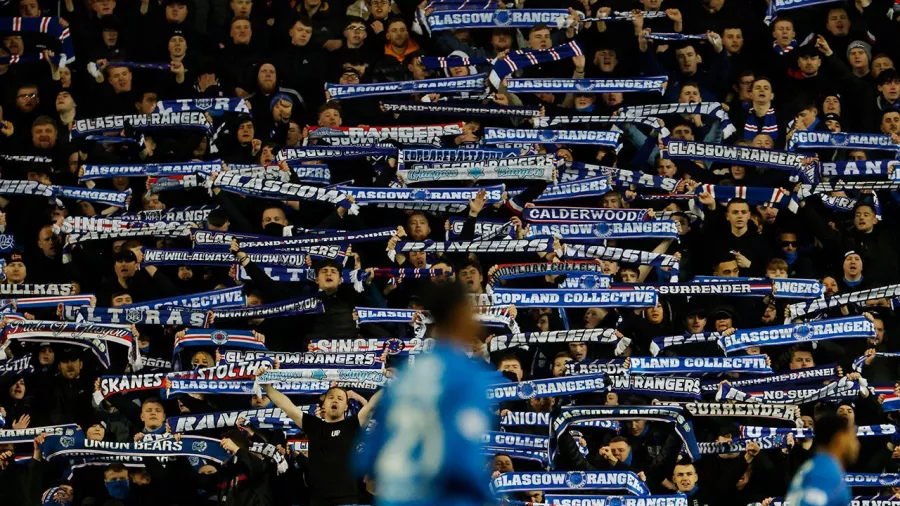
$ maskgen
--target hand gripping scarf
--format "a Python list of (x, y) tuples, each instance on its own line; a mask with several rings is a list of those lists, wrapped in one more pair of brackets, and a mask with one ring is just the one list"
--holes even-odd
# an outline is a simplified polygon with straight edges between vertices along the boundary
[(424, 94), (439, 93), (482, 92), (485, 88), (485, 74), (479, 74), (471, 76), (426, 79), (422, 80), (386, 82), (382, 83), (339, 84), (325, 83), (325, 91), (334, 99), (338, 100), (363, 97), (410, 94), (420, 93)]
[(649, 496), (650, 492), (646, 485), (634, 472), (628, 471), (550, 471), (548, 472), (511, 472), (503, 473), (492, 481), (492, 490), (497, 494), (516, 492), (522, 492), (536, 489), (545, 491), (578, 489), (591, 490), (625, 490), (636, 496)]
[(142, 308), (128, 309), (122, 307), (108, 308), (102, 308), (87, 306), (78, 309), (75, 315), (77, 321), (84, 321), (93, 323), (178, 326), (200, 327), (205, 328), (209, 326), (211, 322), (212, 312), (207, 310), (149, 309)]
[(30, 443), (39, 435), (43, 434), (52, 435), (73, 435), (77, 429), (77, 424), (68, 424), (64, 425), (33, 427), (22, 429), (0, 429), (0, 444), (7, 444)]
[(428, 15), (425, 19), (430, 31), (451, 30), (467, 28), (491, 28), (495, 27), (514, 28), (529, 28), (537, 24), (543, 24), (552, 27), (562, 26), (570, 13), (565, 9), (497, 9), (493, 10), (437, 11)]
[(875, 334), (874, 325), (863, 316), (841, 318), (747, 330), (739, 330), (732, 335), (723, 337), (719, 346), (727, 353), (731, 353), (749, 348), (753, 346), (770, 346), (825, 340), (851, 338), (874, 338)]
[(161, 113), (109, 116), (76, 120), (71, 132), (73, 139), (112, 132), (119, 132), (129, 127), (139, 131), (146, 131), (172, 129), (198, 130), (210, 134), (211, 126), (204, 114), (198, 111), (189, 112)]
[(722, 107), (720, 103), (716, 102), (702, 102), (700, 103), (684, 103), (654, 104), (638, 106), (634, 106), (622, 108), (619, 112), (619, 116), (627, 118), (639, 118), (658, 117), (662, 115), (687, 114), (698, 114), (705, 117), (712, 117), (718, 120), (723, 131), (723, 137), (728, 138), (736, 132), (736, 129), (731, 122), (727, 112)]
[(531, 277), (538, 277), (550, 275), (576, 275), (590, 274), (602, 276), (602, 266), (595, 262), (560, 262), (556, 263), (533, 263), (511, 264), (500, 264), (489, 278), (488, 283), (489, 293), (492, 293), (494, 285), (498, 282), (513, 279), (517, 279)]
[[(37, 33), (45, 34), (59, 41), (61, 45), (60, 50), (54, 50), (58, 54), (50, 58), (61, 67), (66, 67), (68, 63), (74, 62), (76, 57), (69, 29), (61, 24), (61, 18), (55, 17), (1, 17), (0, 22), (0, 32)], [(5, 63), (16, 63), (16, 56), (26, 59), (34, 55), (27, 53), (22, 55), (14, 55), (7, 57), (10, 61)], [(43, 59), (42, 53), (39, 59)]]
[(494, 89), (500, 89), (502, 80), (507, 76), (518, 70), (545, 63), (581, 56), (585, 54), (581, 46), (574, 40), (564, 44), (541, 50), (522, 50), (509, 53), (505, 56), (494, 61), (492, 69), (488, 77), (488, 81)]
[(517, 382), (506, 382), (493, 385), (487, 389), (487, 398), (494, 402), (531, 399), (535, 398), (556, 397), (591, 392), (607, 392), (605, 377), (602, 373), (575, 377), (568, 377), (554, 378)]
[(219, 440), (207, 437), (193, 436), (183, 436), (177, 441), (171, 437), (148, 441), (126, 442), (95, 441), (86, 438), (82, 432), (78, 431), (72, 435), (48, 436), (41, 445), (41, 452), (45, 459), (50, 462), (59, 459), (68, 459), (74, 457), (97, 456), (166, 457), (176, 456), (197, 457), (212, 461), (218, 464), (223, 464), (231, 458), (230, 454), (221, 448)]
[(556, 455), (558, 439), (570, 425), (591, 420), (615, 420), (620, 421), (635, 420), (658, 421), (674, 424), (675, 433), (680, 437), (692, 459), (699, 460), (702, 456), (696, 440), (692, 422), (684, 416), (684, 409), (677, 406), (623, 406), (619, 407), (595, 406), (584, 406), (582, 407), (563, 407), (558, 415), (552, 422), (550, 429), (549, 449), (551, 457)]

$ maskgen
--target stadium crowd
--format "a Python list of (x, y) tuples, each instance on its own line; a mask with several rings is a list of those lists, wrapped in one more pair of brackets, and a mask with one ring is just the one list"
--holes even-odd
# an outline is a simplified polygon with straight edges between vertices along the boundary
[[(860, 442), (847, 448), (848, 480), (854, 497), (900, 505), (900, 338), (895, 308), (900, 299), (900, 77), (900, 1), (882, 0), (356, 0), (4, 0), (0, 10), (0, 251), (3, 261), (0, 308), (0, 505), (375, 505), (382, 484), (359, 463), (366, 426), (392, 422), (410, 437), (437, 437), (421, 415), (403, 423), (379, 419), (380, 390), (434, 345), (430, 317), (435, 286), (457, 283), (472, 296), (478, 341), (468, 354), (491, 370), (492, 427), (479, 435), (482, 457), (474, 477), (447, 470), (445, 497), (469, 487), (493, 501), (586, 505), (715, 506), (782, 503), (792, 477), (815, 452), (815, 438), (835, 434), (834, 414), (856, 430)], [(427, 442), (422, 451), (399, 447), (392, 465), (413, 478), (429, 473)]]

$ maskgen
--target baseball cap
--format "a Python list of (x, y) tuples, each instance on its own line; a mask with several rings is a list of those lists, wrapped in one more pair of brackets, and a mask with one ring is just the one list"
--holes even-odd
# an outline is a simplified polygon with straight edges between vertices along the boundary
[(137, 258), (134, 252), (128, 249), (124, 249), (118, 252), (115, 256), (115, 262), (136, 262)]

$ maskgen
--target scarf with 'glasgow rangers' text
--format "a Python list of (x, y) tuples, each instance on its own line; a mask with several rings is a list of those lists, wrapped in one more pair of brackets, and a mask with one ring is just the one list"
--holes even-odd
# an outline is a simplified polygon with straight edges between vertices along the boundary
[(723, 337), (719, 345), (727, 354), (754, 346), (771, 346), (823, 340), (850, 338), (875, 338), (874, 324), (862, 316), (848, 317), (786, 325), (757, 329), (739, 330), (732, 335)]
[(440, 93), (479, 92), (485, 90), (485, 74), (479, 74), (470, 76), (442, 78), (408, 81), (401, 81), (378, 83), (340, 84), (325, 83), (325, 91), (334, 99), (342, 99), (377, 96), (423, 93), (421, 94)]

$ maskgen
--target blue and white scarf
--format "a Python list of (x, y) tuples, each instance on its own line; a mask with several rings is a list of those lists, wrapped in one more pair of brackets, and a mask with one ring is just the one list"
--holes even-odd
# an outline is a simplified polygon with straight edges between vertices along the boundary
[[(243, 330), (233, 330), (211, 329), (207, 330), (191, 329), (187, 329), (182, 337), (175, 340), (173, 348), (173, 356), (177, 357), (180, 351), (185, 348), (206, 347), (221, 347), (257, 350), (266, 350), (264, 343), (258, 341), (251, 331)], [(177, 368), (180, 365), (176, 359), (175, 364)]]
[(492, 69), (488, 77), (488, 81), (494, 89), (500, 89), (501, 81), (507, 76), (518, 70), (522, 70), (535, 65), (572, 58), (576, 56), (583, 56), (585, 52), (578, 42), (573, 40), (564, 44), (541, 50), (522, 50), (509, 53), (505, 56), (494, 61)]
[(94, 396), (105, 399), (113, 395), (148, 390), (159, 390), (165, 388), (165, 373), (152, 373), (148, 374), (141, 374), (110, 376), (100, 376), (99, 390), (94, 392)]
[[(501, 219), (485, 218), (476, 220), (474, 229), (475, 235), (475, 239), (481, 241), (495, 239), (510, 239), (514, 238), (514, 227), (511, 222)], [(461, 236), (465, 225), (468, 220), (462, 217), (449, 217), (448, 221), (450, 225), (446, 232), (445, 237), (447, 241), (452, 241), (461, 240)]]
[(216, 205), (196, 205), (158, 210), (144, 210), (135, 212), (118, 214), (114, 215), (113, 219), (129, 221), (166, 221), (189, 222), (203, 222), (207, 220), (209, 213), (220, 208)]
[(486, 203), (492, 204), (502, 202), (504, 189), (503, 185), (497, 185), (484, 187), (462, 188), (361, 188), (338, 185), (336, 190), (353, 197), (357, 205), (364, 205), (374, 203), (407, 203), (414, 202), (436, 204), (446, 204), (463, 203), (468, 204), (469, 200), (474, 199), (480, 190), (486, 190)]
[(705, 34), (692, 34), (670, 33), (664, 33), (660, 32), (658, 33), (652, 33), (645, 35), (645, 39), (657, 41), (674, 41), (697, 40), (707, 40), (708, 36)]
[[(730, 380), (731, 385), (738, 388), (747, 387), (781, 385), (792, 385), (815, 384), (821, 385), (825, 381), (838, 378), (836, 366), (832, 365), (801, 369), (787, 372), (776, 375), (763, 377), (746, 379)], [(704, 383), (701, 388), (704, 393), (715, 393), (718, 389), (718, 381), (710, 381)]]
[(778, 12), (786, 10), (809, 7), (817, 5), (821, 5), (838, 1), (839, 0), (772, 0), (769, 4), (766, 16), (764, 20), (767, 25), (771, 23), (775, 19)]
[[(783, 279), (752, 278), (742, 277), (695, 276), (692, 281), (694, 282), (713, 283), (767, 283), (773, 288), (770, 292), (775, 298), (784, 298), (815, 299), (821, 297), (824, 293), (824, 288), (820, 281), (809, 279), (799, 279), (795, 278)], [(739, 292), (732, 295), (741, 295)]]
[(889, 179), (897, 179), (900, 175), (898, 168), (900, 161), (894, 160), (849, 160), (845, 161), (816, 161), (818, 175), (826, 177), (880, 176), (885, 176)]
[(42, 184), (35, 181), (19, 180), (0, 180), (0, 195), (25, 195), (47, 197), (55, 196), (54, 187)]
[(509, 164), (511, 166), (489, 166), (453, 167), (440, 165), (424, 168), (416, 168), (412, 170), (397, 170), (398, 181), (406, 185), (437, 181), (471, 181), (475, 182), (483, 180), (537, 180), (551, 182), (555, 179), (555, 167), (551, 165), (541, 165), (525, 166)]
[[(159, 113), (164, 113), (197, 111), (208, 112), (214, 116), (226, 112), (253, 115), (246, 101), (242, 98), (194, 98), (192, 99), (181, 99), (165, 100), (157, 102), (154, 112)], [(168, 70), (168, 63), (166, 67)]]
[(667, 348), (689, 344), (705, 343), (710, 342), (717, 342), (721, 335), (719, 332), (706, 332), (691, 334), (686, 332), (681, 335), (677, 335), (653, 338), (649, 347), (649, 350), (654, 357), (659, 355), (662, 350)]
[[(666, 495), (633, 496), (603, 495), (570, 495), (544, 494), (545, 506), (610, 506), (614, 505), (623, 506), (688, 506), (688, 501), (686, 496), (682, 494)], [(538, 503), (527, 503), (523, 501), (507, 500), (511, 505), (520, 506), (538, 506)]]
[(284, 238), (260, 239), (243, 241), (239, 239), (240, 249), (252, 252), (257, 249), (305, 248), (316, 245), (339, 244), (370, 242), (376, 242), (388, 239), (397, 233), (397, 226), (377, 229), (359, 231), (337, 232), (330, 234)]
[[(341, 339), (320, 339), (310, 343), (310, 351), (315, 352), (360, 352), (373, 351), (380, 352), (386, 350), (389, 355), (399, 355), (405, 353), (412, 355), (430, 352), (435, 344), (434, 338), (415, 338), (409, 339), (391, 338), (373, 339), (358, 338), (353, 340)], [(360, 308), (357, 308), (358, 313)]]
[(594, 373), (601, 373), (609, 375), (613, 374), (620, 375), (629, 373), (629, 370), (624, 366), (625, 358), (615, 358), (611, 359), (604, 359), (573, 361), (567, 361), (565, 365), (566, 375), (578, 375)]
[(900, 294), (900, 284), (894, 284), (880, 287), (841, 294), (829, 297), (824, 296), (811, 301), (803, 302), (792, 304), (787, 307), (790, 317), (788, 320), (820, 312), (832, 308), (854, 303), (860, 303), (869, 300), (885, 298), (892, 298)]
[(492, 353), (514, 347), (527, 347), (532, 344), (565, 343), (575, 342), (580, 343), (592, 342), (597, 343), (615, 343), (618, 339), (615, 329), (581, 329), (577, 330), (567, 330), (540, 332), (534, 332), (506, 335), (494, 336), (488, 344), (488, 351)]
[(379, 369), (383, 367), (383, 363), (381, 353), (375, 352), (288, 352), (241, 350), (226, 350), (223, 357), (226, 362), (240, 362), (265, 358), (276, 360), (283, 366), (287, 368), (308, 367), (349, 368), (355, 368), (360, 369), (364, 368)]
[(388, 156), (397, 153), (397, 149), (392, 146), (376, 145), (378, 146), (321, 146), (294, 148), (284, 148), (279, 151), (276, 157), (276, 161), (315, 160), (323, 160), (327, 159), (340, 160), (361, 158), (379, 156)]
[(557, 263), (534, 263), (512, 264), (500, 264), (496, 270), (491, 274), (488, 280), (488, 285), (491, 290), (498, 281), (552, 275), (576, 275), (587, 274), (602, 275), (602, 266), (594, 262), (559, 262)]
[(807, 154), (757, 148), (746, 146), (734, 146), (670, 139), (666, 146), (666, 157), (672, 159), (704, 160), (703, 161), (755, 166), (789, 171), (796, 175), (803, 167), (803, 160), (811, 156)]
[(519, 143), (554, 144), (589, 145), (619, 150), (621, 146), (619, 131), (573, 130), (560, 130), (489, 127), (485, 129), (483, 141), (487, 144)]
[(349, 201), (345, 192), (333, 189), (327, 189), (287, 182), (260, 179), (227, 172), (218, 176), (215, 180), (211, 181), (211, 188), (219, 188), (226, 191), (261, 198), (281, 200), (289, 199), (312, 200), (331, 203), (348, 209), (351, 214), (358, 214), (358, 208)]
[[(29, 374), (33, 372), (32, 361), (33, 356), (29, 354), (16, 358), (11, 358), (0, 361), (0, 377), (7, 376), (16, 376), (24, 374)], [(3, 427), (2, 423), (0, 423), (0, 427)]]
[(767, 355), (752, 355), (739, 357), (630, 357), (630, 372), (642, 374), (681, 374), (685, 373), (712, 374), (735, 372), (747, 374), (772, 374), (772, 368), (767, 364)]
[(723, 337), (719, 346), (728, 354), (755, 346), (771, 346), (827, 340), (851, 338), (875, 338), (874, 325), (863, 316), (840, 318), (747, 330), (738, 330), (735, 334)]
[(498, 118), (505, 117), (526, 118), (540, 116), (540, 108), (532, 106), (508, 106), (492, 104), (439, 103), (405, 102), (382, 101), (380, 105), (385, 112), (406, 113), (414, 113), (467, 116), (492, 117)]
[[(771, 107), (767, 109), (762, 119), (758, 118), (750, 102), (746, 102), (742, 104), (745, 114), (745, 122), (743, 135), (743, 139), (747, 141), (752, 141), (757, 135), (762, 134), (767, 135), (776, 141), (780, 136), (778, 129), (778, 120), (775, 109)], [(772, 44), (776, 51), (781, 51), (781, 47), (777, 44)], [(790, 51), (791, 47), (784, 52)]]
[(560, 182), (564, 182), (598, 177), (602, 176), (610, 178), (611, 183), (614, 187), (630, 189), (631, 184), (641, 188), (662, 190), (668, 192), (674, 192), (680, 180), (652, 175), (637, 171), (613, 168), (578, 162), (568, 163), (568, 168), (563, 169), (559, 175)]
[(633, 374), (609, 376), (609, 390), (613, 392), (643, 395), (653, 397), (685, 397), (697, 399), (701, 399), (700, 378), (666, 376), (645, 376)]
[(280, 408), (267, 408), (248, 409), (211, 413), (170, 417), (166, 421), (171, 428), (173, 433), (185, 433), (233, 427), (237, 427), (237, 418), (247, 419), (254, 417), (271, 419), (290, 420)]
[(341, 368), (333, 369), (317, 368), (305, 369), (271, 369), (256, 377), (255, 385), (271, 384), (276, 383), (298, 381), (336, 381), (360, 383), (379, 386), (387, 384), (388, 379), (384, 374), (384, 370), (360, 369), (349, 369)]
[(172, 437), (148, 441), (128, 442), (95, 441), (86, 438), (79, 430), (72, 435), (48, 436), (41, 445), (42, 456), (49, 462), (59, 459), (69, 459), (73, 457), (102, 455), (113, 456), (152, 457), (167, 457), (176, 456), (197, 457), (211, 461), (221, 465), (229, 461), (233, 457), (221, 447), (219, 440), (201, 436), (183, 436), (178, 440)]
[(210, 134), (211, 126), (204, 114), (198, 111), (190, 111), (165, 114), (161, 113), (109, 116), (76, 120), (71, 132), (73, 138), (78, 138), (111, 132), (120, 132), (128, 126), (139, 131), (175, 129), (198, 130)]
[(680, 403), (660, 402), (659, 405), (672, 405), (682, 407), (694, 417), (749, 417), (777, 419), (796, 423), (798, 419), (797, 405), (785, 404), (741, 403), (725, 402), (696, 402)]
[(844, 479), (845, 483), (852, 488), (874, 487), (878, 488), (887, 487), (895, 487), (900, 486), (900, 473), (846, 473)]
[[(230, 266), (237, 262), (231, 251), (207, 250), (164, 250), (148, 249), (144, 251), (143, 265), (191, 265)], [(304, 247), (304, 252), (296, 252), (274, 249), (259, 249), (247, 253), (251, 261), (258, 264), (281, 265), (287, 266), (298, 265), (304, 265), (307, 257), (332, 260), (343, 259), (346, 255), (345, 247), (339, 244)]]
[(894, 143), (890, 135), (882, 134), (818, 131), (805, 131), (801, 130), (795, 132), (788, 145), (788, 150), (801, 149), (831, 149), (854, 150), (889, 150), (896, 151), (900, 150), (900, 144)]
[(487, 390), (487, 398), (493, 402), (501, 402), (505, 401), (564, 396), (590, 392), (601, 392), (606, 391), (605, 375), (600, 374), (571, 377), (552, 378), (518, 382), (507, 382), (491, 385)]
[[(703, 184), (694, 189), (694, 195), (698, 196), (703, 193), (708, 193), (717, 200), (726, 202), (735, 198), (741, 198), (746, 200), (750, 205), (765, 205), (770, 204), (795, 213), (799, 210), (799, 196), (796, 194), (787, 195), (779, 188), (732, 186)], [(668, 198), (666, 195), (661, 198)]]
[(535, 128), (545, 128), (561, 125), (598, 124), (611, 124), (615, 125), (624, 124), (639, 124), (647, 126), (654, 130), (660, 132), (661, 137), (668, 137), (669, 131), (663, 127), (659, 118), (626, 118), (618, 116), (574, 115), (564, 115), (562, 116), (544, 116), (533, 118), (532, 123)]
[(54, 231), (66, 233), (66, 244), (70, 245), (93, 240), (98, 240), (141, 237), (186, 237), (190, 235), (192, 228), (197, 227), (195, 222), (180, 222), (152, 221), (144, 222), (103, 218), (67, 217), (62, 229), (57, 230), (54, 224)]
[(525, 208), (523, 212), (523, 220), (532, 223), (595, 223), (608, 222), (630, 223), (648, 220), (650, 218), (649, 209), (624, 209), (602, 208), (570, 207), (559, 207), (542, 206)]
[(601, 79), (595, 78), (526, 78), (508, 79), (507, 84), (507, 90), (516, 93), (604, 93), (655, 92), (662, 94), (668, 81), (667, 76), (652, 76), (654, 77)]
[(396, 244), (395, 249), (387, 251), (388, 258), (393, 261), (397, 253), (419, 252), (436, 253), (496, 253), (549, 252), (553, 250), (552, 240), (544, 238), (542, 239), (520, 240), (467, 241), (443, 242), (430, 241), (420, 242), (403, 241)]
[(423, 80), (386, 82), (382, 83), (342, 84), (325, 83), (325, 92), (330, 94), (331, 98), (336, 100), (364, 97), (421, 93), (423, 94), (436, 93), (478, 92), (485, 90), (485, 74), (479, 74), (471, 76), (427, 79)]
[(457, 136), (463, 133), (464, 122), (445, 124), (401, 126), (368, 126), (346, 127), (309, 127), (307, 140), (322, 140), (331, 145), (351, 146), (362, 145), (368, 145), (389, 140), (393, 140), (406, 145), (411, 144), (440, 146), (445, 138), (451, 136)]
[(243, 287), (239, 287), (227, 288), (205, 292), (195, 293), (136, 303), (119, 307), (123, 309), (139, 309), (182, 308), (201, 308), (205, 309), (209, 308), (229, 306), (239, 306), (246, 305), (246, 300), (243, 293)]
[(311, 297), (307, 298), (301, 298), (278, 302), (264, 305), (252, 306), (245, 308), (219, 308), (212, 311), (217, 320), (271, 318), (293, 316), (305, 314), (318, 314), (324, 312), (324, 307), (322, 301), (316, 297)]
[(124, 191), (106, 190), (94, 188), (90, 189), (82, 187), (74, 187), (54, 186), (55, 193), (58, 197), (72, 199), (78, 201), (87, 201), (117, 207), (123, 207), (127, 204), (132, 192), (130, 188)]
[[(541, 427), (549, 427), (550, 423), (550, 413), (544, 412), (525, 412), (507, 411), (501, 418), (500, 425), (504, 427), (520, 427), (524, 426)], [(618, 433), (622, 430), (619, 422), (604, 420), (598, 420), (596, 421), (583, 423), (578, 425), (589, 426), (603, 428), (612, 430)]]
[(732, 454), (746, 451), (748, 443), (753, 442), (757, 444), (760, 450), (764, 450), (784, 448), (788, 448), (786, 437), (779, 435), (761, 438), (743, 439), (735, 439), (729, 442), (702, 442), (698, 443), (701, 453), (705, 455), (711, 455)]
[[(258, 265), (271, 280), (281, 282), (303, 282), (316, 283), (316, 273), (314, 268), (298, 268), (264, 264)], [(363, 281), (368, 278), (368, 274), (362, 270), (357, 270), (347, 271), (345, 270), (341, 272), (341, 284), (352, 284), (354, 288), (359, 293), (364, 291)], [(244, 282), (253, 281), (253, 278), (248, 274), (243, 266), (239, 266), (237, 279)]]
[[(598, 178), (586, 179), (547, 186), (543, 193), (533, 201), (539, 203), (590, 197), (596, 198), (605, 194), (610, 190), (609, 179), (606, 177), (596, 177)], [(521, 191), (511, 190), (507, 192), (510, 199), (518, 195)]]
[[(810, 439), (814, 437), (814, 429), (810, 428), (794, 428), (747, 426), (739, 426), (740, 437), (745, 438), (768, 437), (778, 435), (785, 436), (792, 433), (795, 438), (802, 439)], [(894, 435), (898, 433), (897, 425), (883, 424), (881, 425), (875, 425), (857, 426), (857, 437), (872, 437)]]
[(723, 137), (728, 138), (736, 132), (736, 128), (733, 125), (727, 112), (723, 109), (721, 104), (717, 102), (702, 102), (700, 103), (681, 103), (655, 104), (624, 107), (619, 112), (619, 116), (631, 118), (637, 118), (658, 117), (664, 115), (681, 114), (698, 114), (705, 117), (711, 117), (718, 120), (723, 131)]
[(520, 150), (507, 148), (450, 149), (439, 149), (407, 148), (399, 151), (397, 156), (398, 166), (401, 169), (405, 168), (405, 163), (416, 162), (439, 163), (454, 162), (470, 162), (521, 156)]
[(867, 382), (861, 378), (859, 382), (853, 381), (843, 376), (839, 381), (831, 383), (823, 387), (770, 389), (758, 392), (746, 392), (739, 390), (728, 383), (722, 383), (715, 396), (715, 401), (731, 401), (757, 403), (788, 404), (799, 405), (824, 401), (836, 401), (860, 397), (862, 390), (868, 390)]
[(692, 459), (699, 460), (701, 456), (696, 440), (692, 422), (683, 415), (684, 409), (678, 406), (586, 406), (582, 407), (563, 407), (559, 415), (554, 418), (550, 428), (550, 455), (555, 456), (558, 439), (570, 425), (574, 425), (591, 420), (639, 420), (664, 422), (673, 424), (676, 434), (680, 437)]
[(198, 310), (156, 309), (146, 309), (142, 308), (130, 309), (122, 307), (106, 308), (86, 306), (78, 308), (74, 316), (80, 321), (95, 323), (130, 324), (141, 325), (152, 325), (201, 327), (205, 328), (210, 325), (212, 313), (209, 311)]
[(603, 260), (661, 267), (670, 267), (673, 271), (673, 282), (677, 281), (675, 275), (679, 266), (676, 258), (672, 255), (660, 254), (638, 250), (620, 248), (596, 245), (566, 244), (561, 259), (599, 259)]
[(503, 494), (513, 492), (522, 492), (539, 489), (544, 491), (577, 489), (588, 490), (625, 490), (636, 496), (649, 496), (650, 492), (646, 485), (634, 472), (628, 471), (551, 471), (547, 472), (510, 472), (504, 473), (492, 480), (492, 490), (497, 494)]
[[(61, 47), (51, 59), (58, 63), (60, 67), (64, 67), (76, 60), (76, 55), (74, 49), (69, 27), (61, 25), (62, 18), (56, 17), (2, 17), (0, 21), (0, 32), (38, 33), (45, 34), (59, 41)], [(20, 56), (28, 57), (32, 56), (31, 52)]]
[(457, 11), (436, 11), (424, 18), (431, 31), (436, 31), (475, 28), (491, 28), (495, 27), (512, 28), (529, 28), (537, 24), (543, 24), (552, 27), (562, 26), (570, 13), (565, 9), (507, 9), (485, 10), (466, 10)]
[(24, 299), (4, 299), (1, 303), (6, 304), (8, 300), (19, 310), (37, 308), (57, 307), (61, 304), (68, 310), (73, 307), (82, 306), (88, 304), (92, 304), (95, 300), (92, 294), (82, 295), (50, 296), (44, 297), (31, 297)]
[(566, 224), (534, 224), (529, 227), (526, 237), (530, 238), (535, 237), (549, 236), (565, 240), (577, 241), (583, 243), (590, 243), (615, 239), (642, 239), (646, 238), (677, 239), (679, 234), (676, 222), (668, 220), (654, 220), (652, 221), (620, 222), (586, 223)]
[(648, 290), (632, 291), (617, 290), (529, 289), (517, 289), (495, 288), (491, 295), (492, 303), (496, 305), (514, 304), (518, 307), (561, 307), (580, 308), (603, 307), (627, 307), (632, 308), (655, 307), (657, 303), (657, 292)]
[(19, 296), (23, 295), (36, 296), (48, 295), (46, 296), (69, 295), (74, 293), (74, 284), (18, 284), (2, 283), (0, 286), (0, 295), (7, 296)]
[(0, 444), (7, 444), (30, 443), (39, 435), (44, 434), (49, 436), (54, 435), (73, 435), (78, 429), (76, 424), (33, 427), (22, 429), (12, 429), (0, 430)]

